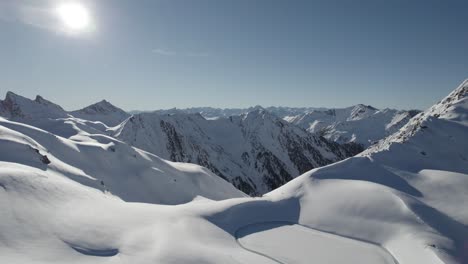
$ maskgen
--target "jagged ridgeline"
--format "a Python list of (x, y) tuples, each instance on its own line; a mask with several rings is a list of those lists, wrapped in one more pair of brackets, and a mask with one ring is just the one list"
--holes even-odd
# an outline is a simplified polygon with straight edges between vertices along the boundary
[(131, 115), (104, 100), (76, 111), (66, 111), (61, 107), (38, 96), (34, 101), (10, 92), (0, 104), (0, 114), (11, 120), (27, 123), (67, 138), (73, 137), (84, 132), (91, 134), (104, 134), (119, 139), (132, 145), (172, 161), (194, 163), (205, 167), (250, 195), (261, 195), (282, 185), (306, 171), (338, 161), (354, 155), (362, 151), (362, 147), (354, 142), (339, 144), (297, 126), (260, 107), (251, 108), (246, 112), (238, 115), (208, 119), (197, 113), (189, 113), (181, 111), (142, 113)]

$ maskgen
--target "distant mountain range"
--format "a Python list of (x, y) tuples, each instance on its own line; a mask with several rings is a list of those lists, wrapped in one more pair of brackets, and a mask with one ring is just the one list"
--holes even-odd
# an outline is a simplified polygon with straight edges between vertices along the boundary
[[(333, 141), (340, 143), (349, 143), (351, 142), (360, 144), (364, 147), (368, 147), (379, 140), (395, 132), (408, 122), (409, 119), (421, 111), (417, 110), (398, 110), (386, 108), (384, 109), (378, 109), (368, 105), (360, 104), (345, 108), (283, 107), (265, 107), (258, 106), (247, 108), (224, 108), (198, 107), (194, 108), (158, 110), (151, 112), (162, 114), (166, 114), (185, 113), (194, 114), (198, 113), (207, 119), (216, 119), (245, 114), (259, 109), (263, 109), (276, 116), (288, 122)], [(138, 110), (133, 113), (143, 113)]]
[(58, 105), (38, 96), (33, 100), (8, 92), (4, 100), (0, 102), (0, 115), (11, 120), (30, 124), (56, 134), (69, 138), (75, 138), (84, 133), (92, 134), (103, 133), (169, 160), (199, 164), (209, 169), (214, 173), (230, 182), (239, 189), (251, 195), (260, 195), (280, 186), (306, 171), (350, 157), (362, 151), (365, 147), (402, 127), (417, 111), (378, 110), (370, 106), (359, 105), (341, 109), (272, 107), (264, 108), (257, 106), (246, 109), (231, 109), (199, 108), (162, 110), (130, 114), (104, 100), (76, 111), (66, 111)]
[(164, 158), (175, 161), (196, 163), (208, 168), (216, 174), (226, 179), (243, 191), (252, 195), (262, 194), (284, 184), (300, 173), (314, 168), (332, 163), (354, 155), (363, 149), (353, 144), (341, 145), (306, 131), (277, 117), (263, 109), (256, 109), (247, 113), (236, 116), (207, 120), (199, 114), (180, 113), (166, 114), (159, 112), (136, 114), (121, 124), (114, 136), (130, 144), (146, 150)]

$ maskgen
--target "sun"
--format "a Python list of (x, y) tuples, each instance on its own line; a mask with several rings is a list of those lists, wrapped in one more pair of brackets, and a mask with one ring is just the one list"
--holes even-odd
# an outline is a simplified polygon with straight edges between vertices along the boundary
[(89, 12), (86, 7), (79, 3), (64, 3), (57, 6), (56, 11), (59, 17), (67, 29), (74, 31), (82, 31), (87, 29), (90, 25), (90, 16)]

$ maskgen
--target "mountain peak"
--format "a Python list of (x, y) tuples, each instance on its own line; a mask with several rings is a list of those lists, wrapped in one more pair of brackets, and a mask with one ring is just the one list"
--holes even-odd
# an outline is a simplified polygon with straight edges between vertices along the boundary
[(79, 110), (73, 112), (82, 112), (90, 114), (101, 113), (120, 112), (126, 112), (121, 109), (115, 106), (106, 100), (104, 99)]
[(106, 100), (102, 100), (79, 110), (73, 111), (69, 113), (76, 117), (93, 121), (99, 121), (104, 123), (109, 126), (114, 126), (119, 124), (130, 116), (127, 112), (115, 106)]
[(457, 100), (461, 100), (466, 97), (468, 96), (468, 79), (467, 79), (461, 83), (458, 87), (445, 98), (442, 101), (442, 102), (447, 101)]
[(256, 106), (252, 108), (248, 111), (248, 112), (241, 115), (243, 118), (243, 120), (249, 120), (264, 119), (268, 118), (271, 119), (273, 115), (262, 107), (260, 106)]
[(62, 107), (50, 101), (43, 98), (43, 97), (39, 95), (38, 94), (34, 100), (34, 102), (35, 102), (42, 105), (54, 108), (60, 111), (65, 111)]
[(428, 110), (424, 112), (424, 116), (429, 116), (427, 115), (433, 116), (439, 118), (443, 118), (452, 119), (454, 114), (461, 111), (465, 113), (468, 109), (468, 79), (463, 82), (454, 90), (447, 96), (438, 103), (433, 106)]
[(416, 115), (403, 127), (397, 132), (382, 140), (377, 144), (366, 150), (363, 154), (367, 154), (387, 149), (395, 142), (402, 143), (408, 141), (420, 131), (425, 129), (428, 127), (427, 123), (432, 123), (438, 119), (444, 119), (447, 121), (466, 123), (468, 122), (468, 80), (466, 80), (447, 96), (438, 103), (434, 105), (427, 110)]
[(102, 99), (102, 100), (96, 103), (96, 104), (107, 105), (112, 105), (113, 106), (110, 102), (104, 99)]
[(29, 100), (29, 99), (19, 95), (13, 92), (9, 91), (7, 91), (5, 98), (4, 102), (5, 101), (8, 101), (11, 102), (19, 100), (17, 99), (22, 100)]
[(40, 96), (36, 96), (35, 101), (28, 98), (21, 96), (10, 91), (8, 91), (4, 101), (0, 101), (0, 111), (3, 116), (10, 118), (29, 118), (33, 119), (44, 118), (57, 118), (64, 117), (68, 114), (59, 106), (51, 102), (46, 100)]
[(356, 108), (360, 108), (372, 110), (376, 110), (378, 109), (370, 105), (360, 104), (358, 104), (354, 107)]

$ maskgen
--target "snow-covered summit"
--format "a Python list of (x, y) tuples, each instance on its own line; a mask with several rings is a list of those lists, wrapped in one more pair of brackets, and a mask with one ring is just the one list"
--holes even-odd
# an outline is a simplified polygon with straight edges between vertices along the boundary
[(101, 101), (93, 104), (86, 107), (82, 109), (70, 112), (70, 114), (76, 117), (88, 120), (95, 121), (99, 121), (104, 123), (109, 126), (115, 126), (119, 124), (129, 117), (131, 115), (119, 108), (115, 106), (106, 100)]

